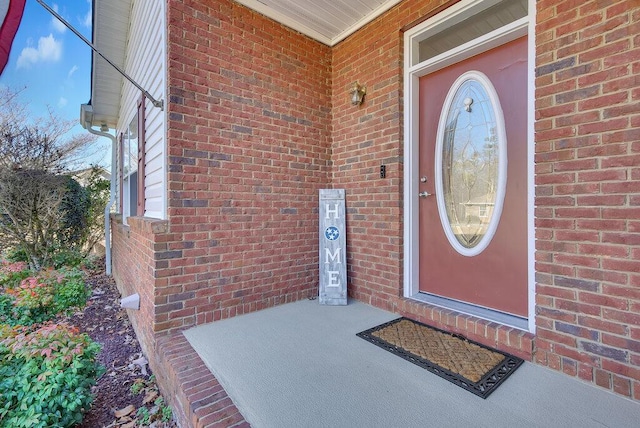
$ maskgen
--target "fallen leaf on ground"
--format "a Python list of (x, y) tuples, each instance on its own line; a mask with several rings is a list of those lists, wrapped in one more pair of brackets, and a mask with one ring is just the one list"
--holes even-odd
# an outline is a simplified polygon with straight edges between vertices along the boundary
[(149, 391), (146, 395), (143, 400), (143, 404), (146, 404), (155, 400), (158, 396), (158, 392), (156, 391)]
[(135, 407), (133, 405), (129, 405), (122, 409), (116, 411), (114, 414), (116, 418), (120, 418), (130, 414), (131, 413), (135, 410)]

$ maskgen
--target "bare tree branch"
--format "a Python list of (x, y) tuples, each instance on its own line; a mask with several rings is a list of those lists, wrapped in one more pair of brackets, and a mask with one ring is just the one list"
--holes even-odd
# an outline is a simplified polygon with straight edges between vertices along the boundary
[(46, 117), (34, 119), (30, 117), (27, 107), (18, 100), (19, 91), (3, 88), (0, 92), (0, 246), (5, 247), (17, 245), (24, 249), (29, 254), (31, 267), (37, 269), (52, 259), (52, 252), (61, 239), (60, 233), (66, 210), (63, 205), (68, 189), (69, 178), (64, 175), (80, 160), (83, 152), (89, 144), (97, 138), (89, 133), (67, 137), (68, 133), (76, 122), (58, 118), (50, 108)]

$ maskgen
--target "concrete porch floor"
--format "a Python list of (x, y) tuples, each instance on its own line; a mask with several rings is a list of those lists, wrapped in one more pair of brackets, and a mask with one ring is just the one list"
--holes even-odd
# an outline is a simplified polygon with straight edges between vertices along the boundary
[(489, 427), (640, 427), (640, 404), (532, 363), (525, 363), (485, 400), (423, 369), (357, 337), (356, 333), (398, 317), (394, 314), (354, 301), (345, 307), (320, 306), (317, 301), (300, 301), (193, 328), (184, 332), (186, 338), (222, 386), (246, 421), (254, 427)]

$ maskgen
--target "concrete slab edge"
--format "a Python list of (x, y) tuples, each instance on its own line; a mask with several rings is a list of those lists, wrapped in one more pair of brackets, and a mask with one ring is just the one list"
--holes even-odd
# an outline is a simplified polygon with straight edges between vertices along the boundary
[(183, 428), (218, 428), (222, 427), (245, 428), (250, 427), (222, 386), (201, 359), (181, 332), (177, 332), (157, 339), (155, 348), (156, 360), (160, 369), (154, 371), (158, 385), (171, 406), (179, 426)]

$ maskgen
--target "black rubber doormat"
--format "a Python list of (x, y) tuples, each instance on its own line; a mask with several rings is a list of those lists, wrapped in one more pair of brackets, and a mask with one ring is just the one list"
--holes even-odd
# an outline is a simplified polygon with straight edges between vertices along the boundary
[(523, 363), (522, 359), (450, 333), (403, 317), (366, 330), (356, 335), (435, 374), (483, 398), (487, 398), (501, 383)]

